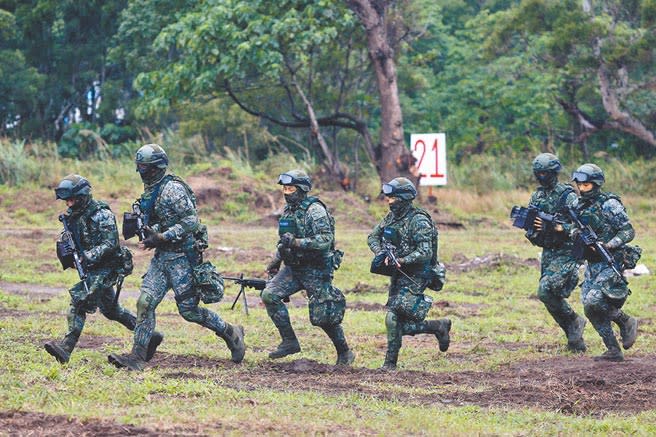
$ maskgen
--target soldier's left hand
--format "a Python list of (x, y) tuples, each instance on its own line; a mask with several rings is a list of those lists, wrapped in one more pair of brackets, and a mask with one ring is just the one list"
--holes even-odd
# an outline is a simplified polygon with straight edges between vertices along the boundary
[(292, 233), (288, 232), (282, 235), (280, 239), (280, 242), (283, 247), (288, 248), (294, 247), (296, 242), (296, 239)]
[(147, 236), (141, 243), (145, 249), (152, 249), (157, 247), (164, 243), (166, 240), (163, 234), (153, 231), (151, 228), (147, 227), (145, 229)]

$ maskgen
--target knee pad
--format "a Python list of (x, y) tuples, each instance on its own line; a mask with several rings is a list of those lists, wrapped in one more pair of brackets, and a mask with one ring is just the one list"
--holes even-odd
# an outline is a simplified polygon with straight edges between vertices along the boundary
[(397, 329), (398, 325), (398, 316), (394, 313), (390, 311), (388, 311), (386, 315), (385, 322), (386, 327), (388, 331), (393, 331)]
[(196, 300), (191, 299), (183, 302), (179, 302), (177, 305), (179, 313), (186, 321), (198, 323), (202, 323), (205, 319), (205, 314), (195, 301)]
[(276, 306), (282, 304), (282, 302), (281, 298), (267, 289), (264, 289), (261, 294), (261, 298), (263, 302), (266, 306)]
[(154, 301), (153, 297), (145, 293), (141, 293), (137, 301), (137, 308), (138, 318), (145, 314), (149, 312), (154, 312), (155, 308)]

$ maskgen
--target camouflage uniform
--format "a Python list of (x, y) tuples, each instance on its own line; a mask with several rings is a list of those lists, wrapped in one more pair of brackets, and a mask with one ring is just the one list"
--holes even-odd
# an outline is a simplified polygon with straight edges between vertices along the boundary
[[(268, 314), (280, 333), (282, 342), (276, 350), (270, 353), (270, 358), (278, 358), (301, 351), (300, 346), (292, 327), (287, 308), (283, 301), (302, 289), (306, 290), (309, 301), (309, 312), (311, 323), (322, 328), (332, 341), (338, 356), (336, 364), (351, 364), (355, 356), (349, 348), (341, 324), (345, 308), (345, 299), (341, 291), (332, 285), (336, 252), (334, 248), (334, 224), (323, 203), (314, 197), (307, 197), (306, 193), (311, 187), (308, 176), (299, 170), (287, 172), (299, 177), (304, 177), (308, 184), (300, 186), (292, 196), (286, 196), (288, 202), (279, 221), (279, 232), (281, 239), (275, 260), (271, 263), (277, 267), (267, 269), (272, 273), (284, 262), (283, 266), (267, 283), (267, 287), (260, 293)], [(282, 243), (287, 236), (289, 244)]]
[[(437, 240), (437, 229), (432, 222), (428, 213), (422, 209), (412, 205), (412, 199), (416, 196), (416, 191), (410, 181), (404, 178), (395, 178), (390, 184), (400, 180), (401, 187), (406, 186), (414, 194), (399, 198), (391, 205), (392, 211), (378, 224), (374, 228), (368, 238), (368, 245), (377, 258), (384, 259), (383, 238), (395, 246), (397, 258), (405, 275), (396, 270), (392, 274), (388, 291), (388, 300), (386, 304), (388, 310), (385, 321), (387, 332), (387, 351), (383, 369), (395, 369), (402, 342), (402, 336), (426, 333), (435, 335), (439, 342), (440, 350), (445, 351), (449, 348), (449, 334), (451, 323), (450, 319), (424, 320), (425, 314), (430, 306), (430, 300), (426, 300), (424, 292), (428, 284), (425, 272), (432, 261), (437, 259), (437, 243), (433, 249), (433, 242)], [(423, 301), (428, 303), (422, 314), (401, 314), (395, 307), (405, 299)], [(398, 193), (392, 192), (387, 197), (395, 197)]]
[[(625, 349), (630, 348), (635, 340), (637, 321), (621, 310), (630, 292), (628, 286), (612, 269), (606, 262), (593, 254), (588, 254), (586, 271), (581, 293), (585, 314), (601, 337), (608, 351), (599, 358), (621, 361), (623, 357), (617, 340), (611, 326), (611, 321), (618, 324)], [(589, 225), (613, 256), (616, 264), (622, 269), (622, 248), (635, 237), (635, 232), (620, 198), (610, 193), (603, 192), (597, 189), (588, 196), (580, 198), (576, 211), (582, 223)]]
[[(564, 331), (568, 339), (568, 348), (573, 351), (585, 351), (586, 347), (582, 337), (585, 319), (579, 316), (571, 307), (566, 300), (577, 285), (578, 281), (578, 263), (572, 254), (572, 241), (567, 237), (559, 238), (554, 235), (547, 235), (538, 245), (542, 245), (543, 249), (541, 259), (541, 272), (538, 289), (538, 296), (553, 318)], [(577, 197), (569, 185), (558, 183), (554, 186), (548, 187), (541, 186), (532, 194), (529, 204), (548, 214), (559, 214), (567, 218), (567, 207), (575, 205)], [(529, 240), (535, 242), (538, 238), (538, 232), (530, 230), (525, 234)]]
[(232, 326), (226, 323), (215, 313), (199, 305), (200, 295), (194, 285), (192, 268), (202, 262), (202, 256), (196, 234), (200, 225), (192, 192), (182, 180), (172, 175), (164, 175), (162, 170), (162, 177), (151, 182), (145, 183), (145, 190), (140, 199), (141, 209), (144, 213), (144, 224), (150, 228), (152, 243), (148, 243), (149, 239), (144, 240), (145, 247), (155, 248), (155, 254), (144, 277), (137, 303), (137, 318), (132, 353), (121, 356), (113, 354), (108, 359), (118, 367), (127, 367), (133, 370), (141, 370), (144, 364), (143, 355), (154, 330), (156, 321), (155, 310), (169, 289), (173, 289), (179, 313), (185, 320), (196, 323), (211, 330), (226, 341), (232, 353), (232, 360), (239, 363), (243, 358), (245, 348), (243, 344), (243, 328)]
[[(48, 342), (45, 346), (46, 350), (62, 363), (67, 362), (80, 336), (85, 324), (87, 314), (93, 313), (99, 308), (102, 314), (110, 320), (117, 321), (130, 330), (134, 330), (136, 318), (133, 313), (124, 308), (116, 301), (113, 286), (117, 283), (120, 267), (122, 263), (115, 217), (106, 203), (93, 199), (91, 194), (80, 196), (75, 206), (67, 210), (66, 219), (77, 248), (80, 252), (87, 276), (85, 281), (89, 291), (85, 290), (84, 284), (81, 280), (69, 290), (71, 301), (67, 314), (68, 330), (62, 342)], [(82, 181), (89, 183), (78, 175), (70, 175), (59, 185), (63, 185), (67, 180), (75, 182)], [(60, 197), (58, 192), (58, 198), (65, 199), (69, 197)]]

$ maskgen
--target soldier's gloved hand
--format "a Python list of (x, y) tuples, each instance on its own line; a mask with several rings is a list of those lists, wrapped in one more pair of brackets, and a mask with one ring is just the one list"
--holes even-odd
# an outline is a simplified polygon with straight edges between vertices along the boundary
[(533, 224), (535, 230), (539, 232), (542, 231), (543, 227), (543, 221), (540, 217), (536, 217)]
[(272, 276), (278, 273), (281, 264), (281, 260), (277, 258), (275, 258), (270, 262), (268, 263), (265, 269), (268, 274)]
[(154, 231), (149, 227), (145, 227), (144, 229), (146, 237), (142, 242), (144, 248), (148, 249), (152, 249), (157, 247), (161, 245), (167, 241), (163, 235), (163, 234)]
[(295, 246), (296, 239), (292, 233), (287, 232), (282, 235), (280, 239), (280, 244), (285, 248), (290, 248)]

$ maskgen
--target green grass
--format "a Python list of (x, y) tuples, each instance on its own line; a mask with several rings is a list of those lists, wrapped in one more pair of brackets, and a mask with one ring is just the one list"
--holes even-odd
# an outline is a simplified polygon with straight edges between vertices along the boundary
[[(452, 385), (428, 388), (372, 383), (371, 387), (399, 394), (398, 400), (387, 400), (356, 392), (340, 395), (324, 390), (292, 390), (253, 386), (239, 381), (241, 371), (254, 372), (268, 362), (267, 351), (277, 344), (277, 333), (252, 289), (248, 291), (252, 315), (228, 309), (238, 287), (228, 284), (225, 301), (211, 306), (228, 321), (245, 325), (249, 349), (243, 366), (225, 365), (229, 352), (213, 334), (178, 317), (173, 300), (167, 299), (158, 307), (158, 326), (167, 334), (161, 352), (217, 362), (216, 367), (150, 368), (139, 374), (119, 371), (106, 362), (106, 354), (130, 349), (131, 334), (98, 314), (89, 316), (83, 336), (112, 340), (95, 349), (77, 348), (69, 365), (59, 366), (40, 346), (46, 340), (63, 336), (68, 299), (66, 289), (76, 280), (74, 271), (60, 272), (53, 253), (54, 229), (45, 228), (42, 234), (26, 240), (10, 233), (6, 238), (9, 254), (0, 262), (1, 280), (61, 287), (61, 294), (51, 297), (34, 294), (14, 295), (0, 289), (0, 307), (18, 312), (0, 319), (0, 404), (3, 410), (22, 410), (139, 425), (161, 430), (185, 427), (217, 433), (247, 433), (364, 434), (440, 434), (455, 435), (475, 433), (490, 434), (651, 434), (656, 431), (656, 412), (582, 417), (531, 408), (483, 408), (469, 405), (437, 404), (423, 405), (402, 400), (407, 397), (429, 395), (448, 400)], [(431, 372), (491, 371), (511, 363), (565, 355), (562, 335), (534, 295), (539, 271), (533, 267), (506, 266), (460, 273), (449, 272), (445, 291), (433, 294), (436, 301), (449, 303), (443, 310), (435, 305), (428, 317), (450, 317), (453, 321), (454, 340), (448, 354), (438, 354), (434, 341), (420, 336), (405, 341), (400, 358), (401, 369)], [(221, 271), (263, 277), (263, 267), (276, 240), (274, 227), (226, 225), (210, 227), (212, 260)], [(464, 230), (441, 230), (441, 259), (448, 264), (461, 257), (471, 258), (499, 252), (523, 259), (536, 257), (538, 250), (526, 242), (520, 231), (506, 227), (479, 226)], [(367, 229), (338, 228), (339, 246), (347, 252), (343, 267), (335, 274), (335, 285), (347, 291), (364, 282), (380, 292), (346, 294), (350, 304), (384, 304), (387, 279), (367, 273), (370, 254), (366, 245)], [(374, 369), (382, 365), (385, 343), (384, 311), (349, 310), (343, 326), (357, 354), (356, 366)], [(335, 352), (321, 331), (309, 325), (306, 308), (290, 308), (290, 314), (304, 350), (298, 357), (332, 364)], [(649, 276), (631, 280), (632, 294), (625, 308), (639, 318), (650, 318), (654, 309)], [(656, 249), (655, 225), (640, 221), (637, 243), (645, 249), (644, 261), (652, 268)], [(641, 337), (628, 355), (652, 354), (656, 346), (654, 324), (641, 325)], [(149, 256), (138, 253), (135, 273), (126, 281), (126, 290), (137, 290)], [(601, 340), (588, 324), (585, 335), (592, 355), (602, 351)], [(121, 300), (127, 308), (136, 308), (134, 294)], [(581, 312), (577, 290), (569, 301)], [(484, 385), (467, 390), (487, 390)]]

